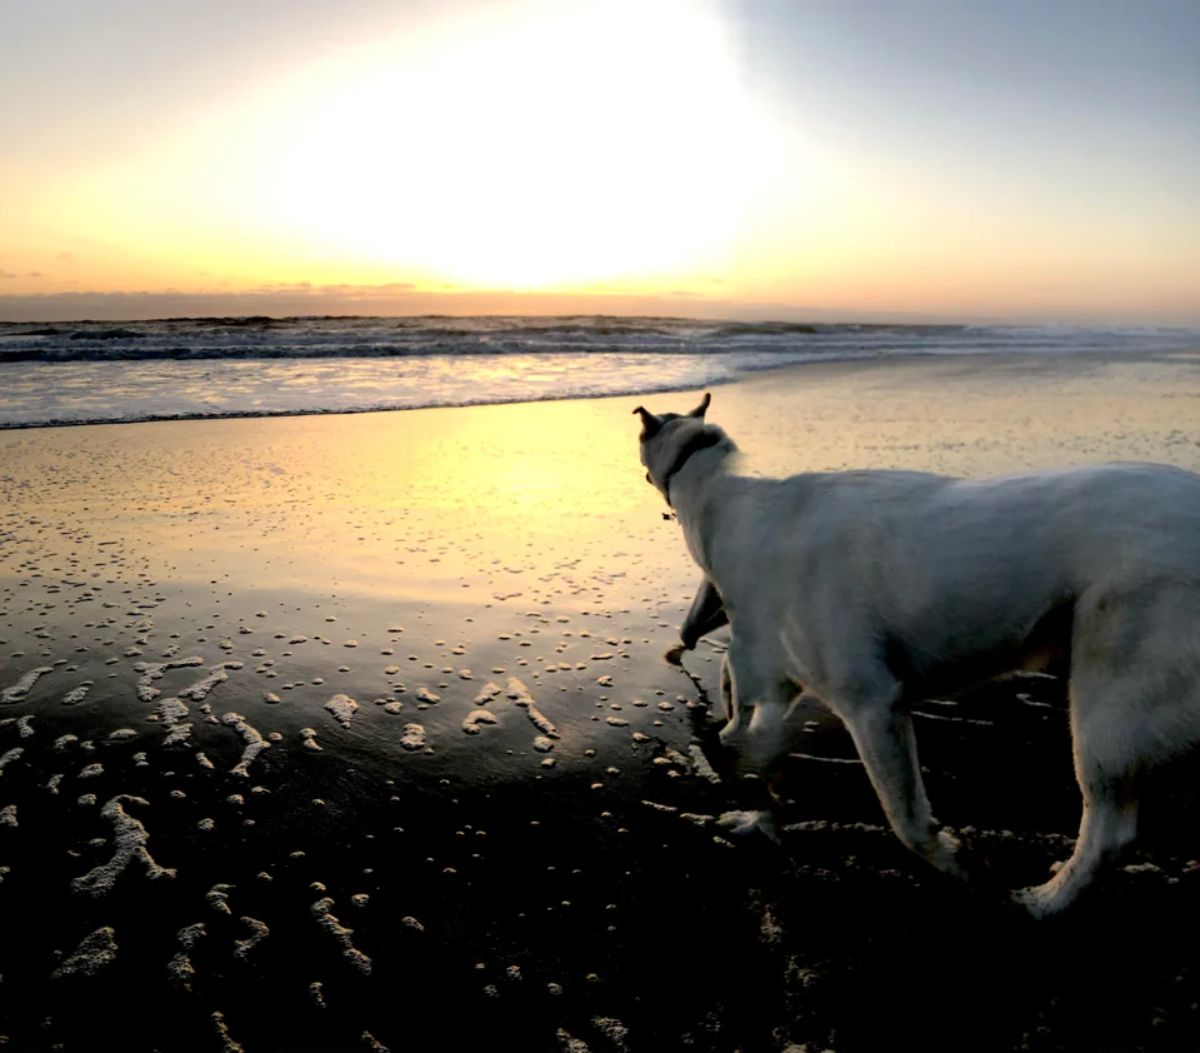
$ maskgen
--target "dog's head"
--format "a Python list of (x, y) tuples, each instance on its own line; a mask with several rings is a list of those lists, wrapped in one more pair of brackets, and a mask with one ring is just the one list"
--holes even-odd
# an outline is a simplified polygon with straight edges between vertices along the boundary
[(732, 450), (732, 444), (719, 426), (706, 424), (704, 418), (712, 396), (706, 392), (699, 406), (686, 414), (667, 413), (658, 416), (639, 406), (633, 412), (641, 416), (642, 430), (639, 436), (641, 463), (647, 468), (646, 479), (659, 490), (670, 504), (670, 485), (673, 477), (694, 453), (724, 443)]

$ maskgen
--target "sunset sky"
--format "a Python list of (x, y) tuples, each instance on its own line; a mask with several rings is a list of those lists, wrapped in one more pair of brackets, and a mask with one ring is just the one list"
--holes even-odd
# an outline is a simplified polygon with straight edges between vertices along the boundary
[(1168, 0), (956, 0), (337, 0), (0, 0), (0, 320), (151, 316), (182, 313), (645, 312), (691, 315), (932, 317), (1200, 324), (1200, 3)]

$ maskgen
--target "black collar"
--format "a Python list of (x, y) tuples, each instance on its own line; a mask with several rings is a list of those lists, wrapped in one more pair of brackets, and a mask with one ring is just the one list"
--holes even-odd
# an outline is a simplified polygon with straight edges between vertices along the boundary
[(670, 497), (670, 484), (673, 477), (681, 470), (692, 455), (704, 449), (711, 448), (724, 440), (725, 436), (718, 430), (710, 430), (706, 429), (699, 432), (680, 449), (674, 461), (663, 477), (663, 489), (665, 498), (669, 506), (673, 507)]

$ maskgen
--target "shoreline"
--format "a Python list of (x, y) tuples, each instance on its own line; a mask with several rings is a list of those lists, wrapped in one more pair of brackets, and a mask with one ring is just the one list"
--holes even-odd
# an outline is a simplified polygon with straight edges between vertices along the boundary
[[(1004, 365), (1019, 363), (1046, 366), (1058, 360), (1078, 364), (1115, 364), (1151, 360), (1173, 360), (1200, 357), (1200, 343), (1195, 348), (1163, 350), (1082, 350), (978, 352), (908, 351), (894, 354), (870, 352), (827, 355), (800, 362), (745, 368), (735, 374), (698, 385), (691, 382), (643, 385), (633, 389), (536, 397), (491, 398), (415, 405), (244, 411), (213, 413), (143, 415), (121, 418), (61, 419), (29, 422), (0, 420), (0, 432), (109, 425), (358, 415), (377, 413), (400, 413), (414, 410), (461, 409), (485, 406), (507, 406), (548, 402), (580, 401), (650, 395), (677, 394), (709, 387), (720, 388), (738, 384), (761, 375), (780, 374), (785, 381), (792, 372), (829, 368), (883, 368), (930, 360), (958, 362), (977, 362), (981, 360)], [(68, 365), (72, 363), (45, 362), (38, 365)], [(237, 360), (252, 363), (258, 359), (248, 358)], [(197, 361), (223, 362), (220, 358)], [(311, 360), (302, 358), (287, 361), (305, 362)]]

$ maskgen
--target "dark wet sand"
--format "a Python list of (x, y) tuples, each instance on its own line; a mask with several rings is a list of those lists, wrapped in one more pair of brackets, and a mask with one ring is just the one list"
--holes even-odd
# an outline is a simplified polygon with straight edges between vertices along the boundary
[[(705, 721), (722, 641), (703, 642), (682, 671), (662, 663), (696, 580), (677, 530), (637, 466), (634, 399), (336, 417), (106, 426), (0, 434), (0, 1032), (12, 1050), (517, 1050), (521, 1051), (1171, 1049), (1200, 1046), (1200, 986), (1191, 924), (1200, 901), (1194, 777), (1169, 771), (1148, 791), (1144, 850), (1068, 922), (1039, 928), (1004, 908), (994, 891), (953, 888), (907, 855), (888, 833), (845, 733), (814, 706), (799, 714), (784, 846), (725, 840), (712, 818), (757, 796), (728, 774)], [(716, 389), (711, 412), (763, 471), (899, 465), (972, 475), (1107, 459), (1154, 459), (1200, 468), (1200, 359), (929, 359), (811, 366)], [(918, 728), (931, 796), (942, 820), (967, 831), (1002, 886), (1038, 882), (1067, 851), (1078, 820), (1061, 681), (1037, 677), (921, 705)], [(688, 409), (692, 394), (650, 399), (652, 409)]]

